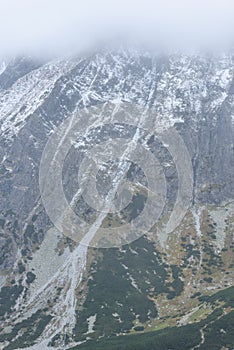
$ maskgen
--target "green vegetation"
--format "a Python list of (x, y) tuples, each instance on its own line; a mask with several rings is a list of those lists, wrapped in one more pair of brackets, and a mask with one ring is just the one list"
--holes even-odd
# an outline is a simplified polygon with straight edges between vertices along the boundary
[(213, 304), (218, 301), (221, 301), (225, 303), (224, 306), (227, 307), (234, 307), (234, 287), (231, 287), (224, 290), (218, 292), (211, 296), (202, 296), (198, 299), (202, 302), (206, 302), (212, 304)]
[(119, 337), (111, 338), (107, 340), (100, 340), (96, 342), (92, 341), (78, 347), (73, 348), (73, 350), (170, 350), (188, 350), (192, 347), (199, 343), (200, 339), (200, 334), (198, 325), (190, 325), (185, 327), (175, 328), (166, 328), (162, 330), (155, 332), (149, 332), (145, 334), (128, 335)]
[(218, 319), (213, 323), (208, 326), (205, 330), (205, 340), (204, 344), (200, 346), (200, 350), (206, 350), (210, 349), (215, 350), (219, 350), (223, 347), (230, 349), (234, 349), (234, 311), (233, 311), (228, 314), (219, 319)]
[[(210, 296), (203, 296), (198, 299), (202, 302), (209, 303), (214, 310), (211, 314), (201, 321), (196, 323), (180, 327), (165, 328), (157, 331), (138, 334), (125, 335), (117, 337), (110, 337), (107, 339), (100, 339), (96, 341), (92, 340), (78, 347), (75, 347), (71, 350), (170, 350), (188, 350), (199, 344), (200, 344), (199, 350), (219, 350), (223, 347), (230, 348), (228, 349), (234, 348), (234, 313), (231, 309), (234, 305), (234, 286)], [(205, 337), (204, 343), (202, 344), (201, 334), (200, 329), (203, 329)], [(204, 309), (199, 309), (196, 316), (200, 316)], [(222, 307), (217, 307), (217, 302), (223, 302)], [(224, 308), (230, 308), (230, 312), (224, 312)]]
[[(29, 318), (15, 325), (10, 333), (7, 333), (3, 335), (0, 335), (0, 342), (7, 341), (11, 343), (3, 349), (10, 350), (21, 348), (23, 348), (26, 346), (33, 345), (34, 341), (40, 336), (46, 326), (53, 317), (45, 314), (45, 310), (39, 310)], [(24, 331), (21, 336), (14, 341), (13, 340), (24, 328)]]
[(0, 317), (3, 317), (7, 312), (9, 313), (11, 309), (15, 304), (17, 299), (22, 291), (23, 291), (23, 287), (20, 285), (18, 286), (6, 286), (1, 288), (0, 293)]
[[(139, 331), (138, 327), (142, 327), (146, 322), (156, 318), (158, 313), (153, 299), (158, 295), (162, 293), (166, 294), (168, 299), (172, 299), (183, 291), (183, 283), (180, 278), (181, 270), (179, 267), (173, 265), (169, 267), (162, 260), (160, 253), (155, 251), (155, 245), (144, 238), (142, 238), (128, 246), (124, 246), (124, 250), (112, 249), (102, 251), (103, 256), (91, 266), (91, 276), (88, 282), (88, 294), (83, 306), (77, 313), (77, 325), (75, 330), (76, 340), (85, 340), (87, 336), (97, 339), (101, 336), (111, 336), (132, 331)], [(97, 315), (94, 327), (94, 333), (89, 334), (85, 334), (88, 330), (87, 318)], [(164, 282), (170, 278), (169, 271), (172, 277), (169, 282)]]

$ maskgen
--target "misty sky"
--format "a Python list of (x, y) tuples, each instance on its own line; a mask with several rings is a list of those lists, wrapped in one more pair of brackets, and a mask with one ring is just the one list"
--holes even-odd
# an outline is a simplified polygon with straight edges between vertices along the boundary
[(110, 41), (116, 38), (121, 39), (133, 39), (155, 47), (170, 49), (199, 48), (225, 48), (229, 46), (234, 46), (234, 0), (117, 0), (4, 0), (0, 0), (1, 19), (0, 24), (0, 56), (15, 55), (23, 53), (32, 54), (40, 54), (59, 55), (81, 50)]

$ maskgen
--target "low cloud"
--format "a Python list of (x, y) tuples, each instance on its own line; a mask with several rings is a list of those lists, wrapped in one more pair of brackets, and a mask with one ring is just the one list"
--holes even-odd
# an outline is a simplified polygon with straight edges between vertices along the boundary
[(102, 44), (106, 42), (112, 42), (116, 39), (138, 41), (156, 48), (169, 49), (226, 49), (234, 46), (234, 1), (230, 0), (120, 0), (7, 0), (0, 0), (1, 21), (0, 26), (0, 56), (5, 56), (22, 54), (59, 55), (64, 55), (85, 49), (89, 49), (96, 45)]

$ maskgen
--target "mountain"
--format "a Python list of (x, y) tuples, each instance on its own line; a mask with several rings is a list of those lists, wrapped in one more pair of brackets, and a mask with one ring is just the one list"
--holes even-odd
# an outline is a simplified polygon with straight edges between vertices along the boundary
[[(52, 348), (63, 349), (77, 347), (81, 349), (117, 349), (146, 349), (230, 349), (234, 347), (234, 339), (231, 324), (233, 313), (233, 293), (234, 171), (234, 60), (232, 54), (175, 54), (161, 55), (134, 49), (118, 49), (58, 59), (46, 62), (29, 57), (19, 57), (0, 65), (0, 123), (1, 127), (0, 150), (0, 258), (1, 272), (0, 311), (1, 321), (0, 340), (2, 349), (41, 349)], [(147, 200), (146, 188), (154, 178), (146, 166), (149, 177), (144, 174), (145, 155), (139, 166), (134, 159), (126, 165), (120, 155), (121, 144), (138, 142), (156, 157), (163, 171), (155, 178), (160, 194), (165, 182), (165, 206), (149, 233), (145, 232), (121, 246), (106, 248), (101, 236), (98, 247), (79, 244), (69, 230), (62, 233), (54, 225), (51, 207), (59, 207), (59, 197), (52, 197), (53, 202), (46, 203), (40, 186), (41, 168), (51, 181), (50, 191), (58, 185), (57, 170), (61, 172), (66, 201), (73, 204), (78, 186), (77, 173), (92, 148), (111, 139), (122, 140), (116, 147), (120, 158), (117, 163), (108, 158), (108, 147), (102, 149), (101, 164), (96, 174), (97, 190), (102, 198), (112, 191), (120, 173), (125, 175), (127, 196), (120, 197), (120, 204), (132, 196), (119, 215), (97, 215), (94, 197), (89, 204), (82, 200), (74, 202), (75, 212), (93, 228), (97, 220), (102, 228), (121, 228), (122, 222), (134, 220), (142, 211)], [(69, 126), (70, 121), (74, 122), (68, 131), (76, 137), (64, 159), (61, 170), (53, 165), (53, 142), (60, 142), (60, 125)], [(166, 228), (169, 217), (173, 217), (173, 208), (183, 206), (185, 193), (180, 188), (181, 182), (190, 188), (186, 181), (190, 175), (192, 192), (182, 217), (175, 211), (174, 217), (179, 216), (170, 233)], [(135, 116), (140, 110), (149, 113), (155, 129), (148, 130), (150, 135), (139, 134), (144, 118), (137, 122)], [(53, 173), (50, 179), (50, 167), (43, 166), (42, 159), (51, 159)], [(92, 179), (94, 168), (81, 174), (85, 180)], [(159, 135), (161, 130), (174, 130), (165, 140)], [(90, 110), (95, 111), (94, 116), (82, 124)], [(114, 119), (117, 113), (125, 116), (123, 121)], [(49, 141), (49, 153), (43, 155)], [(175, 147), (172, 138), (173, 134), (178, 142)], [(112, 119), (105, 123), (108, 113)], [(181, 198), (178, 204), (178, 194), (181, 190)]]

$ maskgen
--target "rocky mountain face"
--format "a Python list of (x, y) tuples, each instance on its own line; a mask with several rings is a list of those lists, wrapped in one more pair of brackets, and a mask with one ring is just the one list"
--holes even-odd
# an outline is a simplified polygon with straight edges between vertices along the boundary
[[(18, 58), (0, 66), (0, 199), (0, 242), (1, 290), (0, 294), (2, 326), (0, 336), (2, 349), (16, 349), (20, 348), (45, 349), (50, 346), (65, 349), (92, 339), (159, 329), (175, 326), (181, 327), (191, 323), (202, 322), (221, 306), (218, 302), (211, 307), (201, 298), (233, 285), (234, 181), (234, 62), (232, 54), (212, 55), (154, 55), (150, 53), (124, 49), (115, 51), (102, 51), (95, 54), (43, 62), (28, 58)], [(151, 234), (118, 249), (94, 249), (81, 246), (54, 228), (43, 206), (39, 188), (39, 170), (42, 153), (48, 140), (62, 122), (75, 113), (92, 106), (104, 105), (109, 102), (117, 108), (121, 101), (153, 110), (157, 122), (167, 128), (174, 127), (183, 139), (191, 159), (193, 170), (193, 190), (190, 207), (180, 225), (169, 235), (164, 235), (163, 226), (167, 212), (160, 218), (158, 226), (152, 229)], [(163, 145), (151, 139), (147, 144), (163, 166), (167, 182), (171, 184), (167, 196), (169, 204), (175, 200), (178, 184), (176, 178), (176, 164), (169, 156)], [(67, 165), (64, 176), (67, 187), (66, 197), (71, 201), (76, 189), (75, 175)], [(74, 148), (69, 156), (79, 164), (81, 158), (97, 137), (95, 133), (84, 141), (83, 150)], [(120, 136), (126, 131), (116, 126), (116, 130), (100, 129), (101, 139), (116, 133)], [(89, 208), (81, 205), (79, 211), (85, 213), (87, 221), (92, 219)], [(131, 174), (130, 179), (142, 180), (140, 168)], [(197, 345), (201, 348), (205, 342), (202, 325)], [(136, 205), (145, 205), (142, 195), (131, 207), (130, 217)], [(226, 314), (233, 311), (230, 305), (221, 311)], [(108, 226), (117, 224), (111, 219)]]

